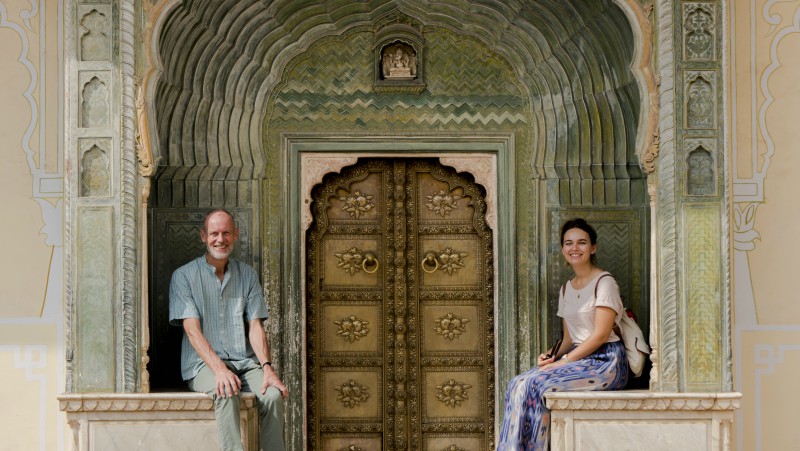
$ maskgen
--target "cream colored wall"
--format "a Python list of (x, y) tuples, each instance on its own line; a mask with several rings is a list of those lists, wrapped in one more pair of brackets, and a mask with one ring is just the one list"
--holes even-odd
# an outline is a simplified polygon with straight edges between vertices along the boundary
[(735, 386), (744, 396), (737, 423), (738, 450), (787, 450), (800, 448), (800, 430), (797, 426), (796, 412), (800, 397), (796, 382), (800, 368), (800, 299), (796, 284), (800, 266), (795, 259), (800, 252), (800, 241), (796, 237), (800, 222), (800, 200), (797, 177), (800, 166), (800, 36), (800, 0), (736, 0), (730, 4), (728, 26), (731, 31), (729, 68), (731, 97), (729, 126), (735, 212), (732, 222), (734, 233), (734, 335)]
[(0, 450), (60, 450), (65, 448), (65, 416), (59, 412), (56, 396), (64, 390), (64, 342), (62, 296), (62, 227), (63, 170), (60, 141), (60, 103), (61, 91), (59, 51), (61, 1), (0, 0), (0, 142), (0, 194), (4, 211), (0, 225), (5, 258), (0, 259), (0, 395), (3, 407), (0, 411)]

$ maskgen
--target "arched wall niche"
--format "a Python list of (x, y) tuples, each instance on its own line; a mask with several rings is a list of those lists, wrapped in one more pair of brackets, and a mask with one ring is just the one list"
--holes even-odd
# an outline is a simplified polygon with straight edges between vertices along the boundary
[[(155, 230), (167, 214), (195, 214), (217, 204), (251, 213), (251, 260), (261, 266), (272, 312), (280, 314), (285, 299), (295, 296), (293, 276), (281, 272), (281, 242), (288, 226), (279, 219), (286, 202), (286, 149), (280, 138), (282, 132), (309, 132), (308, 117), (296, 117), (296, 123), (270, 129), (277, 102), (317, 107), (308, 97), (287, 95), (287, 76), (321, 46), (368, 34), (382, 17), (399, 12), (421, 22), (428, 33), (474, 41), (511, 83), (497, 97), (505, 99), (505, 119), (478, 117), (474, 106), (467, 108), (472, 120), (511, 124), (517, 194), (515, 233), (523, 243), (517, 250), (520, 262), (514, 311), (519, 309), (518, 335), (509, 340), (513, 358), (500, 370), (503, 377), (530, 361), (531, 349), (538, 349), (549, 333), (534, 316), (547, 310), (543, 300), (555, 275), (538, 271), (548, 259), (546, 243), (553, 211), (565, 215), (592, 204), (607, 212), (636, 209), (647, 235), (648, 200), (643, 179), (655, 168), (656, 83), (650, 68), (652, 32), (645, 12), (638, 1), (564, 2), (560, 1), (471, 3), (383, 2), (306, 6), (282, 0), (265, 6), (256, 2), (226, 2), (213, 7), (212, 2), (167, 0), (152, 7), (147, 51), (149, 61), (143, 82), (152, 160), (160, 161), (154, 179), (150, 228)], [(486, 132), (484, 127), (456, 126), (443, 120), (429, 122), (426, 129), (447, 135)], [(338, 134), (363, 135), (376, 130), (350, 121)], [(617, 181), (641, 180), (624, 195), (617, 195)], [(404, 127), (410, 136), (423, 130), (418, 122)], [(277, 334), (272, 337), (279, 349), (286, 338)], [(328, 93), (320, 102), (329, 101), (336, 93)], [(548, 198), (552, 187), (558, 195)], [(278, 359), (290, 359), (285, 351)]]

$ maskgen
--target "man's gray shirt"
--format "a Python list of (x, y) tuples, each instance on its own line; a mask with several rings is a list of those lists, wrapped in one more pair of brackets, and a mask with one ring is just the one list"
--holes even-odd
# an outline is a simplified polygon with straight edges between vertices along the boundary
[[(252, 362), (258, 364), (255, 354), (247, 337), (247, 324), (250, 320), (268, 318), (268, 313), (257, 274), (251, 266), (230, 258), (222, 281), (216, 276), (214, 267), (207, 262), (204, 255), (178, 268), (173, 274), (170, 285), (169, 306), (169, 320), (171, 325), (182, 326), (182, 319), (199, 317), (203, 334), (215, 351), (220, 359), (240, 370)], [(191, 345), (185, 332), (182, 343), (181, 360), (182, 379), (187, 380), (194, 378), (204, 363)]]

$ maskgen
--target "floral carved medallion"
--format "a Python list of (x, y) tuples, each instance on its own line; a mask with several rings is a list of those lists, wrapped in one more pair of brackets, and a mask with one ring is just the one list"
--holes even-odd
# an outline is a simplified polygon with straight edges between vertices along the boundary
[(463, 198), (460, 196), (449, 193), (444, 190), (440, 190), (437, 194), (427, 196), (428, 202), (426, 205), (429, 210), (433, 211), (443, 217), (447, 216), (452, 211), (457, 209), (457, 201)]
[(363, 215), (375, 209), (374, 203), (372, 202), (373, 196), (357, 190), (346, 196), (339, 197), (339, 200), (345, 203), (341, 210), (348, 212), (350, 216), (359, 219)]
[(348, 317), (338, 321), (333, 322), (339, 327), (337, 334), (342, 336), (351, 342), (351, 343), (367, 335), (370, 330), (365, 326), (370, 323), (365, 320), (357, 318), (354, 314)]
[(451, 379), (441, 385), (436, 386), (437, 392), (437, 399), (452, 408), (461, 406), (462, 402), (468, 399), (467, 391), (471, 388), (471, 385), (455, 381), (454, 379)]
[(352, 379), (339, 386), (333, 388), (338, 392), (337, 399), (348, 408), (353, 408), (364, 402), (368, 399), (369, 395), (367, 392), (368, 387), (361, 385)]
[(343, 448), (339, 451), (363, 451), (362, 449), (354, 445), (350, 445), (350, 446)]
[(468, 255), (467, 253), (454, 250), (448, 247), (440, 253), (438, 257), (439, 263), (439, 268), (451, 275), (459, 269), (464, 267), (464, 260)]
[(435, 330), (438, 334), (450, 340), (453, 340), (465, 332), (465, 324), (471, 320), (456, 316), (452, 313), (448, 313), (445, 315), (440, 317), (435, 320), (436, 325)]
[(339, 260), (337, 267), (343, 269), (351, 275), (362, 270), (362, 263), (364, 260), (364, 252), (356, 247), (349, 248), (349, 250), (334, 254)]
[(442, 449), (441, 451), (466, 451), (465, 449), (457, 447), (456, 445), (449, 445), (451, 446)]

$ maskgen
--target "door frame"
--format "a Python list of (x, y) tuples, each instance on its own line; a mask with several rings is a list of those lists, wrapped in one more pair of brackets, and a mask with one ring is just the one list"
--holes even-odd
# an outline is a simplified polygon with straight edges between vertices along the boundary
[(305, 444), (301, 442), (306, 435), (306, 338), (305, 321), (306, 233), (311, 223), (311, 190), (327, 173), (336, 172), (364, 157), (393, 158), (438, 158), (441, 164), (453, 167), (459, 172), (469, 172), (475, 177), (475, 181), (486, 189), (487, 223), (493, 232), (494, 296), (495, 312), (495, 437), (498, 431), (502, 410), (501, 381), (507, 380), (515, 374), (516, 338), (516, 290), (515, 189), (514, 134), (438, 134), (393, 136), (387, 135), (337, 135), (306, 133), (282, 134), (282, 187), (284, 235), (286, 239), (282, 241), (282, 283), (280, 340), (284, 357), (284, 378), (295, 394), (287, 400), (286, 411), (287, 430), (300, 432), (286, 436), (289, 449), (303, 449)]

